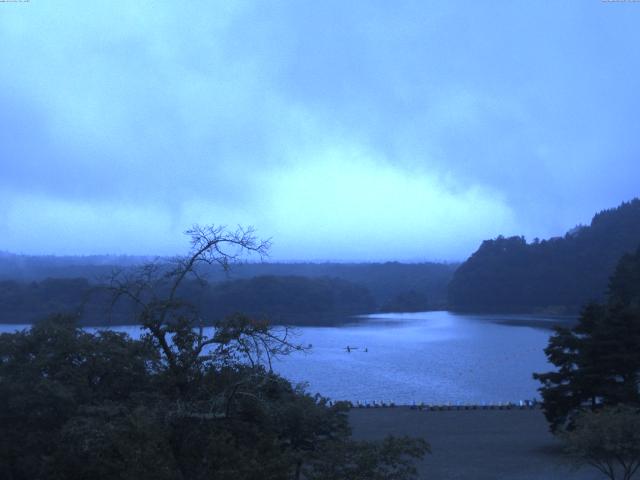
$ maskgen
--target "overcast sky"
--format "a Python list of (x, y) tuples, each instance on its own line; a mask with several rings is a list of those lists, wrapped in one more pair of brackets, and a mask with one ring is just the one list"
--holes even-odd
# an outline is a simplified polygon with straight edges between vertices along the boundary
[(92, 253), (173, 254), (186, 251), (184, 230), (193, 224), (254, 225), (261, 237), (273, 237), (272, 260), (459, 260), (471, 254), (482, 240), (501, 234), (543, 238), (561, 234), (601, 210), (640, 194), (640, 3), (593, 0), (411, 1), (106, 1), (31, 0), (27, 3), (0, 3), (0, 249), (18, 253), (88, 254)]

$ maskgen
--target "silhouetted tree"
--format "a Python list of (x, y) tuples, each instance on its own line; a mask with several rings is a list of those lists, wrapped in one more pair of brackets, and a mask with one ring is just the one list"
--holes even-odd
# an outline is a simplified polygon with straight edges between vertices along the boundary
[(634, 255), (625, 255), (620, 261), (610, 282), (607, 305), (591, 304), (584, 308), (577, 325), (571, 329), (561, 328), (550, 338), (549, 345), (545, 350), (550, 362), (557, 367), (556, 371), (533, 375), (543, 384), (540, 390), (542, 395), (545, 414), (553, 430), (565, 425), (575, 413), (585, 408), (595, 409), (601, 406), (623, 404), (640, 405), (640, 310), (638, 300), (640, 293), (640, 248)]

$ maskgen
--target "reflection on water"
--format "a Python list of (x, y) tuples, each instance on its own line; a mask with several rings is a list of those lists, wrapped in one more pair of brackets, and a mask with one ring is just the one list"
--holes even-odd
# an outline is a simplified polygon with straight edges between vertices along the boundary
[[(299, 327), (297, 340), (301, 345), (313, 344), (312, 352), (304, 354), (297, 353), (274, 362), (274, 369), (295, 382), (308, 382), (309, 390), (332, 398), (363, 402), (380, 401), (402, 403), (422, 402), (429, 403), (496, 403), (537, 397), (538, 384), (532, 380), (532, 372), (549, 370), (543, 350), (547, 343), (551, 330), (530, 327), (514, 328), (510, 325), (546, 325), (555, 323), (555, 319), (513, 315), (465, 315), (446, 312), (426, 312), (403, 314), (378, 314), (358, 318), (356, 322), (338, 327)], [(113, 327), (137, 338), (141, 329), (136, 326)], [(0, 331), (15, 331), (25, 325), (1, 325)]]
[[(507, 320), (525, 325), (532, 320), (554, 323), (554, 320), (527, 316), (493, 316), (452, 314), (448, 312), (428, 312), (424, 313), (371, 315), (355, 324), (332, 328), (301, 328), (300, 343), (313, 343), (313, 351), (305, 356), (292, 356), (281, 360), (274, 368), (294, 381), (307, 381), (311, 392), (319, 392), (331, 398), (365, 402), (380, 401), (402, 403), (423, 402), (430, 403), (471, 403), (515, 401), (537, 397), (538, 384), (531, 377), (533, 371), (545, 371), (549, 369), (543, 349), (547, 344), (551, 331), (528, 327), (518, 328), (498, 323)], [(346, 346), (360, 348), (347, 353)]]

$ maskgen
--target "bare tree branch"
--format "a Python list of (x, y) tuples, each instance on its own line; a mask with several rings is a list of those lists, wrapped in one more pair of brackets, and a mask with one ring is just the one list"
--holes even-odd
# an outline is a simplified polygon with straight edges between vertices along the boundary
[[(137, 320), (148, 333), (150, 339), (160, 348), (168, 367), (177, 378), (181, 375), (196, 375), (208, 361), (222, 366), (245, 362), (253, 367), (263, 364), (271, 373), (273, 358), (294, 351), (304, 351), (303, 347), (292, 342), (289, 328), (273, 329), (267, 322), (254, 320), (240, 315), (221, 321), (208, 323), (214, 324), (214, 332), (209, 338), (205, 335), (204, 322), (197, 308), (181, 298), (182, 287), (188, 279), (193, 279), (203, 288), (206, 284), (200, 265), (219, 265), (225, 271), (246, 255), (257, 255), (262, 259), (266, 256), (271, 244), (270, 240), (258, 240), (252, 227), (244, 228), (239, 226), (231, 232), (224, 226), (205, 226), (195, 225), (184, 233), (190, 238), (190, 252), (185, 256), (173, 258), (169, 263), (151, 262), (134, 269), (114, 271), (109, 280), (109, 286), (112, 296), (112, 309), (119, 300), (126, 300), (134, 307)], [(234, 398), (241, 393), (241, 384), (229, 397)]]

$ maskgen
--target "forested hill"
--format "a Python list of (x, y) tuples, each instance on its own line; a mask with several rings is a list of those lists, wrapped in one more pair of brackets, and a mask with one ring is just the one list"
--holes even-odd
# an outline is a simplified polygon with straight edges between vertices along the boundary
[[(417, 311), (443, 308), (446, 302), (446, 288), (457, 265), (432, 263), (406, 264), (391, 262), (374, 264), (301, 263), (297, 264), (251, 263), (235, 265), (227, 276), (218, 268), (200, 272), (208, 281), (206, 288), (196, 293), (189, 291), (184, 294), (189, 301), (197, 303), (212, 322), (235, 312), (242, 312), (278, 323), (299, 324), (330, 324), (352, 315), (384, 311)], [(129, 311), (121, 308), (108, 314), (109, 299), (104, 289), (109, 274), (115, 267), (134, 268), (149, 259), (134, 257), (34, 257), (0, 254), (0, 323), (30, 323), (38, 321), (53, 313), (82, 311), (81, 323), (90, 324), (130, 323), (134, 320)]]
[(635, 251), (640, 244), (640, 200), (636, 198), (613, 209), (603, 211), (595, 215), (590, 226), (580, 226), (573, 229), (564, 236), (527, 243), (523, 237), (499, 238), (484, 241), (480, 247), (455, 273), (449, 287), (448, 295), (450, 308), (460, 310), (491, 311), (528, 311), (545, 310), (549, 312), (566, 313), (577, 311), (582, 305), (591, 300), (602, 300), (606, 292), (609, 278), (622, 255)]
[[(198, 309), (204, 322), (211, 325), (228, 316), (240, 313), (279, 324), (312, 325), (328, 324), (344, 321), (348, 316), (373, 312), (377, 309), (375, 303), (367, 289), (347, 281), (333, 278), (312, 278), (288, 276), (263, 276), (250, 279), (211, 283), (193, 281), (185, 283), (179, 291), (180, 300)], [(49, 279), (39, 282), (24, 283), (8, 280), (0, 281), (0, 323), (37, 323), (47, 317), (58, 313), (77, 314), (79, 322), (85, 325), (106, 325), (129, 324), (136, 321), (133, 305), (126, 302), (119, 302), (112, 306), (113, 294), (103, 285), (91, 284), (85, 279)]]
[[(243, 263), (234, 265), (226, 275), (217, 265), (202, 273), (211, 283), (269, 276), (281, 277), (286, 276), (341, 279), (366, 288), (371, 294), (375, 303), (375, 310), (392, 311), (412, 311), (441, 308), (446, 304), (447, 287), (458, 264), (436, 263), (401, 263), (397, 262), (374, 263)], [(104, 282), (115, 268), (127, 268), (154, 260), (149, 257), (119, 256), (31, 256), (0, 253), (0, 280), (17, 281), (21, 283), (40, 282), (49, 279), (70, 279), (85, 278), (92, 284)]]

